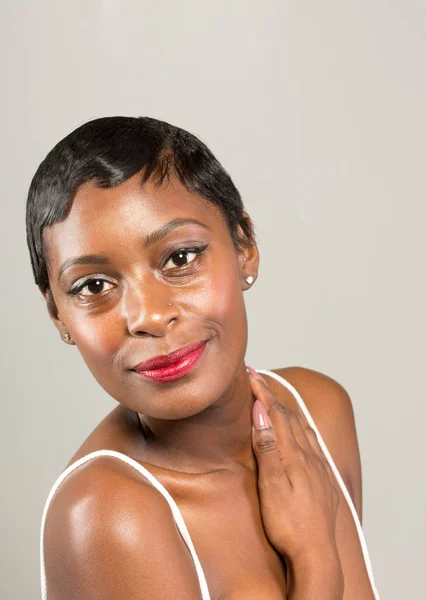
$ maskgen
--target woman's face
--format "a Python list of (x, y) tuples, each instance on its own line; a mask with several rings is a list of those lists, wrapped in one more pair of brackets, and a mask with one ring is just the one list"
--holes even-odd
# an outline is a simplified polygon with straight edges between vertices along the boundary
[[(200, 413), (224, 395), (243, 366), (247, 342), (247, 325), (243, 291), (249, 287), (245, 280), (248, 275), (257, 276), (259, 258), (256, 246), (236, 252), (224, 217), (214, 205), (195, 196), (175, 180), (160, 187), (149, 182), (142, 187), (140, 173), (115, 188), (98, 188), (91, 182), (79, 186), (65, 221), (44, 230), (44, 238), (48, 252), (51, 291), (59, 312), (50, 316), (60, 331), (67, 330), (93, 375), (106, 392), (123, 405), (140, 413), (160, 419), (180, 419)], [(207, 341), (202, 357), (188, 375), (165, 383), (148, 380), (132, 370), (138, 363), (202, 340)], [(189, 219), (200, 221), (182, 223), (161, 235), (153, 235), (175, 219)], [(67, 262), (78, 257), (78, 263)]]

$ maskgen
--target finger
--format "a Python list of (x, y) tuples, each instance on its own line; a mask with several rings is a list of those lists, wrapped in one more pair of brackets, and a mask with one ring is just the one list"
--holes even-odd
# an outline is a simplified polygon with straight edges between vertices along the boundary
[(306, 432), (307, 428), (302, 422), (299, 416), (295, 412), (288, 408), (288, 416), (293, 432), (295, 438), (297, 442), (308, 455), (316, 454), (315, 450), (311, 444)]
[(266, 385), (263, 380), (253, 376), (251, 374), (249, 378), (253, 393), (255, 397), (265, 408), (275, 432), (278, 441), (279, 451), (282, 459), (285, 460), (290, 456), (297, 445), (288, 415), (289, 409), (280, 403), (276, 397)]
[(248, 367), (250, 383), (255, 397), (265, 408), (274, 429), (278, 444), (278, 449), (282, 465), (290, 479), (302, 468), (306, 467), (306, 456), (312, 456), (316, 459), (320, 458), (331, 476), (332, 470), (318, 442), (315, 432), (311, 427), (302, 412), (298, 415), (288, 407), (279, 401), (269, 388), (265, 379), (252, 368)]
[(329, 477), (331, 484), (332, 482), (333, 486), (336, 480), (332, 467), (319, 442), (317, 434), (315, 430), (311, 426), (306, 430), (306, 434), (309, 440), (312, 447), (319, 458), (322, 462)]
[[(272, 406), (276, 403), (283, 407), (281, 402), (277, 398), (271, 391), (265, 378), (251, 367), (247, 367), (248, 372), (254, 379), (250, 378), (253, 391), (256, 397), (261, 400), (263, 404), (267, 409), (269, 414), (271, 412)], [(287, 417), (291, 427), (292, 422), (298, 419), (298, 423), (304, 428), (310, 427), (306, 419), (301, 410), (297, 414), (288, 407), (284, 405), (284, 410), (280, 411), (282, 413)], [(299, 427), (296, 432), (305, 446), (307, 442), (306, 437), (301, 435)], [(266, 387), (266, 389), (260, 384), (257, 382), (262, 382)], [(289, 430), (288, 433), (294, 432)]]
[(327, 458), (319, 442), (317, 434), (315, 430), (309, 425), (305, 430), (306, 435), (311, 445), (314, 450), (324, 461), (328, 467), (330, 466)]
[(339, 506), (340, 502), (340, 495), (338, 489), (334, 486), (336, 485), (332, 485), (333, 500), (334, 504), (335, 512), (337, 515), (337, 510)]
[(269, 388), (264, 378), (252, 368), (248, 366), (248, 370), (251, 376), (250, 381), (254, 395), (266, 408), (270, 419), (275, 429), (279, 447), (280, 456), (284, 466), (288, 473), (297, 466), (297, 463), (304, 462), (304, 453), (313, 453), (312, 448), (303, 432), (299, 418), (293, 410), (279, 401)]
[(278, 444), (274, 429), (269, 419), (266, 409), (259, 400), (256, 400), (253, 406), (252, 416), (253, 420), (252, 431), (252, 442), (257, 461), (259, 474), (258, 479), (259, 488), (264, 489), (273, 485), (279, 484), (290, 489), (290, 483), (283, 464), (282, 464), (278, 448)]
[[(279, 410), (282, 405), (270, 389), (265, 379), (251, 367), (247, 367), (250, 376), (249, 377), (250, 384), (254, 395), (263, 405), (266, 409), (271, 419), (278, 418), (277, 415), (273, 414), (275, 410)], [(288, 418), (287, 421), (284, 425), (287, 434), (292, 438), (294, 438)], [(287, 414), (287, 407), (284, 407), (283, 411), (283, 415)], [(276, 431), (279, 431), (276, 426)]]
[(289, 419), (294, 433), (295, 439), (308, 455), (321, 458), (325, 462), (326, 466), (330, 466), (323, 451), (319, 443), (315, 430), (311, 427), (305, 417), (303, 421), (300, 416), (289, 409), (290, 411)]
[(247, 367), (247, 371), (249, 375), (249, 381), (253, 392), (257, 399), (261, 400), (264, 406), (269, 410), (273, 402), (276, 398), (270, 389), (268, 384), (265, 378), (251, 367)]

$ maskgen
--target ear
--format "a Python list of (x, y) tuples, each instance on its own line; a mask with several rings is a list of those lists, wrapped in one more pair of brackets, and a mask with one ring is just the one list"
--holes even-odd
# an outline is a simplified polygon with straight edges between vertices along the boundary
[[(64, 342), (63, 334), (68, 331), (67, 327), (62, 320), (60, 316), (54, 299), (51, 290), (47, 290), (45, 294), (41, 293), (45, 301), (49, 316), (55, 326), (59, 332)], [(67, 343), (75, 344), (69, 340)]]
[[(240, 249), (238, 252), (241, 273), (245, 283), (248, 276), (253, 277), (253, 280), (257, 280), (260, 260), (259, 251), (255, 239), (253, 222), (247, 212), (243, 210), (244, 219), (246, 224), (246, 228), (250, 231), (252, 239), (251, 241), (247, 236), (247, 234), (239, 224), (237, 228)], [(253, 284), (246, 284), (247, 288)]]

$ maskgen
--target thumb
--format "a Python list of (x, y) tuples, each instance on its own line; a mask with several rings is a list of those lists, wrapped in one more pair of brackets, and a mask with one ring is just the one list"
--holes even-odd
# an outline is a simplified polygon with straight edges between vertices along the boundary
[(251, 429), (252, 433), (253, 448), (258, 458), (259, 468), (260, 470), (261, 464), (264, 471), (278, 468), (282, 469), (280, 458), (278, 452), (277, 439), (266, 409), (260, 400), (256, 400), (253, 406), (252, 414), (253, 424)]
[(274, 430), (270, 421), (265, 406), (257, 399), (253, 405), (252, 414), (253, 423), (252, 428), (252, 442), (258, 465), (259, 475), (259, 482), (267, 488), (268, 480), (274, 480), (283, 476), (284, 469), (279, 456), (277, 440)]

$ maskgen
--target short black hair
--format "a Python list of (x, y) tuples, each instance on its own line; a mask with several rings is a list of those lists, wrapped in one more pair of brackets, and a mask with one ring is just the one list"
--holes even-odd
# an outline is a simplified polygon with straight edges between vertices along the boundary
[[(43, 229), (64, 220), (77, 188), (83, 183), (93, 180), (98, 187), (113, 188), (144, 169), (141, 186), (151, 178), (159, 187), (167, 177), (176, 176), (187, 189), (219, 207), (227, 222), (235, 248), (256, 242), (252, 224), (243, 213), (244, 207), (241, 197), (230, 176), (203, 142), (194, 135), (183, 129), (150, 117), (133, 117), (115, 116), (94, 119), (80, 126), (64, 138), (49, 152), (36, 171), (29, 189), (26, 208), (26, 235), (35, 282), (43, 294), (50, 292), (47, 250), (43, 242)], [(238, 236), (237, 225), (242, 227), (244, 237)]]

